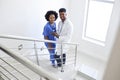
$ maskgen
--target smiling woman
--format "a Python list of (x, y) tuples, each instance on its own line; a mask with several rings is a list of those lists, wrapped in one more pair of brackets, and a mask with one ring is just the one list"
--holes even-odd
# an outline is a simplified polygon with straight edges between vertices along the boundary
[(112, 1), (110, 0), (89, 0), (87, 7), (86, 15), (84, 16), (87, 16), (86, 19), (84, 26), (83, 37), (83, 39), (93, 42), (98, 44), (105, 45), (104, 43), (106, 40), (107, 32), (109, 27), (109, 23), (111, 15), (114, 2), (113, 0)]

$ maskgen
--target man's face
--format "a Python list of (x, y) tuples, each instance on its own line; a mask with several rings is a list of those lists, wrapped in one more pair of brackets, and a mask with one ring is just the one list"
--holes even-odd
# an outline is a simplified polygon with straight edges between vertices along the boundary
[(66, 19), (66, 15), (68, 15), (64, 12), (59, 12), (60, 19), (63, 21)]

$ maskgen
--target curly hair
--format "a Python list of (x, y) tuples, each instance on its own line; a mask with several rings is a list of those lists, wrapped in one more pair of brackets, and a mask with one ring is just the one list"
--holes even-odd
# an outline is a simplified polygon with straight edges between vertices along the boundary
[(46, 15), (45, 13), (45, 18), (48, 22), (49, 20), (50, 15), (53, 15), (51, 14), (55, 15), (55, 21), (58, 17), (58, 13), (56, 11), (50, 10), (51, 11), (47, 11)]

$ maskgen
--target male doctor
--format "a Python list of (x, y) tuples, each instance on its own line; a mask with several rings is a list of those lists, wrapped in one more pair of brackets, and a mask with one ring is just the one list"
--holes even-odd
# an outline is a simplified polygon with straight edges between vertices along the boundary
[[(70, 42), (72, 36), (73, 30), (73, 24), (72, 23), (67, 17), (66, 9), (64, 8), (60, 8), (59, 11), (59, 15), (61, 20), (58, 24), (58, 28), (57, 33), (59, 36), (58, 40), (56, 40), (60, 43), (66, 43)], [(55, 57), (57, 62), (57, 66), (60, 67), (61, 67), (61, 61), (64, 65), (66, 61), (66, 54), (68, 49), (65, 49), (68, 48), (69, 45), (65, 44), (66, 45), (62, 45), (62, 49), (63, 47), (62, 52), (61, 54), (61, 45), (59, 44), (57, 44), (57, 53)], [(62, 61), (61, 59), (62, 56)]]

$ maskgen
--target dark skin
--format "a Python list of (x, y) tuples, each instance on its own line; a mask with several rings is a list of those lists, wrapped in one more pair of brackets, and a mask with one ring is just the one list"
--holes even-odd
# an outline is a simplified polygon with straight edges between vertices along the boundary
[[(62, 22), (64, 22), (66, 18), (67, 15), (66, 12), (59, 12), (59, 15)], [(53, 32), (52, 35), (57, 37), (58, 39), (59, 37), (59, 35), (55, 32)]]
[(55, 32), (53, 32), (52, 35), (57, 37), (58, 39), (59, 37), (59, 35)]
[[(54, 23), (55, 19), (55, 15), (51, 14), (49, 17), (49, 21), (51, 25)], [(57, 36), (55, 37), (59, 38), (59, 35), (55, 32), (50, 33), (54, 36)], [(49, 50), (52, 50), (52, 46), (51, 43), (48, 43), (48, 46)], [(44, 36), (44, 39), (49, 40), (48, 36)]]
[[(61, 18), (62, 22), (64, 22), (66, 18), (67, 15), (66, 12), (59, 12), (60, 20)], [(55, 32), (53, 32), (52, 35), (57, 37), (58, 39), (59, 37), (59, 35)]]

